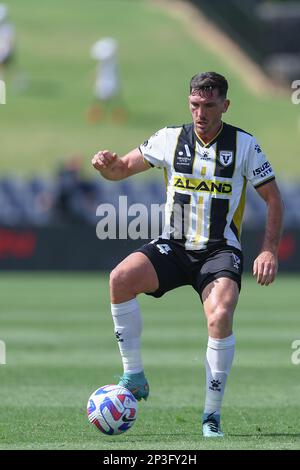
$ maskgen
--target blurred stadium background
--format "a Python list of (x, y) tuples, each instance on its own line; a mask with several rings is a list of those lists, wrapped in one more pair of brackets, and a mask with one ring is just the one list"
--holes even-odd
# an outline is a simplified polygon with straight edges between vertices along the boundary
[[(91, 168), (91, 157), (98, 149), (109, 148), (123, 154), (141, 143), (162, 126), (189, 122), (190, 118), (186, 104), (189, 78), (199, 70), (219, 70), (229, 79), (232, 105), (225, 119), (256, 135), (275, 168), (286, 205), (285, 233), (281, 249), (281, 269), (298, 271), (299, 262), (296, 246), (299, 241), (300, 167), (299, 163), (300, 133), (300, 108), (291, 102), (291, 82), (297, 79), (298, 50), (299, 2), (265, 2), (250, 0), (242, 2), (202, 1), (191, 2), (209, 20), (222, 27), (222, 34), (241, 47), (249, 59), (257, 58), (256, 69), (242, 63), (231, 66), (236, 51), (229, 42), (226, 48), (218, 36), (214, 52), (208, 47), (214, 40), (214, 29), (200, 36), (205, 21), (197, 28), (189, 10), (185, 8), (190, 2), (108, 1), (87, 1), (84, 7), (81, 1), (66, 2), (66, 12), (58, 0), (41, 5), (34, 0), (23, 3), (12, 0), (7, 2), (17, 33), (17, 45), (14, 58), (6, 74), (7, 104), (0, 107), (1, 131), (0, 190), (0, 257), (2, 269), (108, 269), (133, 248), (131, 243), (113, 243), (116, 256), (111, 257), (111, 249), (95, 237), (96, 208), (102, 202), (117, 204), (119, 195), (127, 195), (129, 204), (136, 202), (147, 204), (164, 201), (164, 183), (160, 172), (152, 171), (131, 180), (113, 184), (100, 179)], [(86, 118), (93, 96), (95, 65), (89, 54), (90, 46), (101, 36), (114, 36), (119, 44), (119, 65), (122, 84), (122, 98), (127, 114), (126, 122), (118, 123), (110, 116), (92, 125)], [(264, 225), (264, 205), (253, 191), (249, 190), (243, 237), (256, 238), (260, 244), (260, 236), (254, 236), (251, 230), (259, 231)], [(80, 245), (81, 255), (73, 256), (75, 246)], [(64, 239), (74, 242), (66, 250)], [(253, 258), (253, 251), (249, 249), (249, 259)], [(279, 36), (278, 21), (283, 32)], [(122, 11), (125, 15), (116, 15), (116, 11)]]
[[(278, 432), (281, 416), (278, 410), (283, 406), (288, 420), (294, 415), (298, 390), (295, 365), (290, 362), (291, 342), (299, 336), (297, 290), (299, 283), (300, 249), (300, 105), (292, 104), (293, 82), (300, 79), (300, 1), (226, 0), (157, 1), (139, 0), (25, 0), (6, 0), (11, 20), (16, 27), (17, 48), (5, 71), (6, 105), (0, 105), (0, 244), (1, 338), (7, 344), (7, 365), (0, 369), (3, 382), (0, 412), (2, 426), (0, 448), (203, 448), (223, 448), (218, 444), (199, 443), (196, 411), (201, 404), (197, 389), (191, 391), (195, 407), (185, 398), (181, 411), (177, 409), (178, 397), (183, 391), (180, 376), (189, 384), (201, 365), (200, 355), (205, 346), (205, 327), (202, 321), (199, 336), (195, 336), (195, 310), (198, 304), (185, 289), (157, 303), (147, 298), (141, 299), (145, 314), (145, 358), (154, 390), (152, 405), (142, 410), (137, 430), (115, 441), (103, 441), (90, 430), (84, 415), (85, 401), (94, 388), (112, 381), (120, 366), (108, 311), (107, 272), (144, 240), (99, 240), (96, 235), (96, 207), (105, 201), (117, 205), (119, 195), (128, 195), (128, 203), (141, 202), (147, 205), (164, 200), (163, 174), (154, 170), (124, 182), (109, 183), (99, 178), (91, 167), (91, 158), (98, 149), (109, 148), (121, 155), (140, 144), (161, 127), (190, 121), (187, 105), (188, 82), (197, 71), (216, 70), (229, 79), (231, 106), (225, 120), (254, 134), (273, 164), (286, 206), (284, 234), (280, 248), (280, 275), (275, 286), (263, 292), (247, 276), (236, 329), (241, 333), (240, 352), (224, 412), (237, 431), (222, 447), (227, 448), (299, 448), (299, 437), (293, 425), (286, 424)], [(88, 52), (97, 38), (111, 36), (118, 40), (122, 99), (127, 114), (121, 121), (109, 116), (97, 122), (90, 122), (86, 115), (93, 100), (95, 65)], [(249, 189), (243, 231), (247, 272), (261, 243), (265, 217), (264, 203)], [(27, 424), (27, 434), (22, 432), (23, 419), (12, 410), (16, 389), (25, 393), (22, 408)], [(268, 409), (269, 421), (258, 425), (254, 409), (258, 405)], [(174, 317), (172, 338), (154, 332), (167, 327), (169, 321), (159, 313)], [(186, 306), (187, 333), (184, 341), (177, 341), (183, 325), (180, 304)], [(165, 376), (175, 385), (170, 397), (161, 396), (160, 385), (166, 391)], [(173, 440), (170, 435), (171, 415), (175, 418), (177, 431)], [(46, 428), (39, 424), (42, 410), (45, 414)], [(168, 370), (158, 368), (163, 357)], [(160, 439), (154, 426), (159, 421)], [(192, 435), (188, 426), (193, 419)], [(46, 400), (50, 410), (44, 410)]]

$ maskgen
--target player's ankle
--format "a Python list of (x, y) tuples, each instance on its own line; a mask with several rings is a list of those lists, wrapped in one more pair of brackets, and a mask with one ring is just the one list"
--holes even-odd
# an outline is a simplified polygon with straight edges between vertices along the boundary
[(122, 374), (128, 376), (126, 377), (131, 377), (140, 378), (145, 377), (145, 374), (143, 369), (138, 369), (140, 370), (134, 370), (124, 371), (124, 374)]

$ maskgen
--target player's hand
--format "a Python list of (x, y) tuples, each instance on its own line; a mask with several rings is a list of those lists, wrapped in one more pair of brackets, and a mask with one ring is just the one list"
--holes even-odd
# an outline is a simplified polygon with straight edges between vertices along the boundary
[(97, 153), (96, 153), (92, 159), (92, 164), (95, 169), (101, 172), (103, 170), (110, 168), (116, 161), (118, 157), (116, 153), (113, 153), (108, 150), (104, 150)]
[(278, 267), (278, 263), (277, 256), (273, 252), (265, 250), (267, 251), (262, 251), (259, 255), (255, 260), (253, 266), (253, 276), (256, 277), (257, 283), (261, 284), (266, 286), (270, 284), (274, 281), (277, 271)]

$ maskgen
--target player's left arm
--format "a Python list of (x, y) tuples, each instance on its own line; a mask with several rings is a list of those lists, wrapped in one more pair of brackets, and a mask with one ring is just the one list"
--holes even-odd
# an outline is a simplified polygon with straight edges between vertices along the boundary
[(268, 285), (274, 281), (278, 267), (278, 249), (282, 232), (283, 212), (283, 205), (281, 195), (275, 180), (273, 180), (257, 188), (257, 191), (267, 204), (267, 219), (263, 244), (262, 248), (259, 255), (255, 260), (253, 266), (253, 274), (256, 278), (257, 282), (262, 285)]

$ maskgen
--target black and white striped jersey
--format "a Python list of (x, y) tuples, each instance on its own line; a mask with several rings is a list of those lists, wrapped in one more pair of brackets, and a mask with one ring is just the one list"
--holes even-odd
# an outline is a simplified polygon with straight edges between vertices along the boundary
[(226, 244), (241, 249), (240, 241), (242, 221), (245, 203), (246, 185), (248, 181), (256, 188), (274, 179), (274, 173), (260, 146), (252, 135), (236, 127), (223, 123), (219, 131), (212, 141), (205, 144), (195, 130), (193, 123), (174, 127), (166, 127), (158, 131), (139, 147), (145, 159), (153, 166), (164, 169), (167, 192), (167, 199), (165, 209), (165, 223), (162, 238), (172, 239), (185, 246), (186, 250), (200, 250), (208, 248), (215, 244)]

